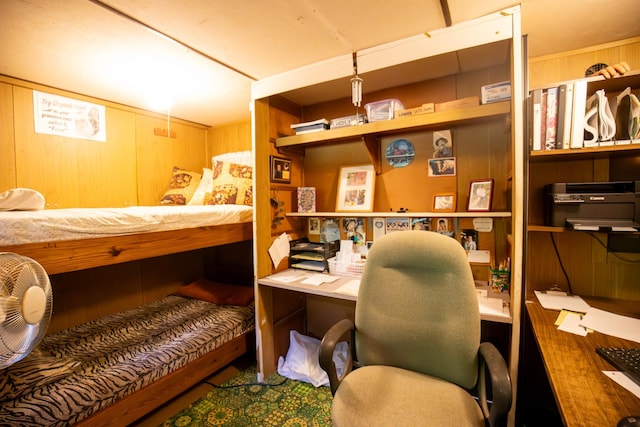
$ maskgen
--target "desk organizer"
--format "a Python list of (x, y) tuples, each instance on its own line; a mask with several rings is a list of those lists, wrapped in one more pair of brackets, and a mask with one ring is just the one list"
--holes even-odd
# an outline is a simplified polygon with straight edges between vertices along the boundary
[(327, 260), (329, 268), (329, 272), (333, 274), (345, 275), (349, 276), (360, 277), (364, 269), (365, 261), (363, 260), (359, 262), (343, 262), (337, 261), (335, 257), (334, 257)]

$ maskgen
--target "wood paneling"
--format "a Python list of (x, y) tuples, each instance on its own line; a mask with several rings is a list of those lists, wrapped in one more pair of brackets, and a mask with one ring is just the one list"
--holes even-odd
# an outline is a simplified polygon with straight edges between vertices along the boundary
[(47, 208), (124, 206), (136, 204), (135, 171), (136, 161), (134, 132), (134, 115), (129, 112), (107, 108), (106, 120), (107, 124), (107, 142), (101, 142), (34, 133), (33, 91), (26, 88), (14, 86), (15, 133), (16, 186), (36, 189), (44, 195)]
[(529, 89), (538, 88), (556, 82), (567, 80), (582, 78), (586, 70), (592, 65), (598, 63), (604, 63), (610, 65), (624, 61), (628, 63), (633, 71), (640, 68), (640, 37), (636, 37), (602, 45), (598, 45), (583, 49), (529, 59)]
[(251, 121), (248, 120), (210, 128), (207, 132), (207, 164), (211, 167), (211, 157), (220, 154), (229, 152), (251, 150)]
[[(139, 205), (157, 205), (168, 187), (174, 166), (184, 169), (202, 173), (202, 168), (207, 165), (206, 148), (206, 131), (179, 123), (172, 123), (168, 126), (167, 122), (156, 118), (136, 114), (136, 133), (135, 142), (137, 162), (137, 181)], [(166, 129), (169, 127), (171, 133), (175, 133), (176, 137), (158, 136), (154, 134), (154, 128)]]
[(0, 160), (0, 192), (16, 187), (15, 151), (14, 146), (14, 127), (13, 104), (13, 90), (11, 85), (0, 82), (0, 124), (1, 122), (0, 131)]

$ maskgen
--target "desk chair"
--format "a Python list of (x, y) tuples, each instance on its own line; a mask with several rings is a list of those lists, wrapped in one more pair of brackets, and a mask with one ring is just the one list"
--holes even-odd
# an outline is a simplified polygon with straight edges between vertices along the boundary
[[(322, 339), (319, 364), (328, 374), (333, 397), (332, 418), (333, 426), (486, 426), (504, 425), (512, 400), (511, 382), (505, 360), (491, 343), (480, 343), (480, 317), (474, 281), (467, 257), (460, 243), (450, 237), (432, 232), (418, 231), (393, 232), (377, 240), (370, 250), (362, 277), (355, 309), (355, 324), (346, 318), (332, 326)], [(338, 377), (332, 355), (337, 341), (348, 340), (351, 351), (344, 372)], [(353, 360), (361, 367), (352, 369)], [(471, 394), (477, 390), (477, 401)], [(485, 381), (488, 372), (490, 385)], [(488, 395), (493, 398), (489, 405)]]

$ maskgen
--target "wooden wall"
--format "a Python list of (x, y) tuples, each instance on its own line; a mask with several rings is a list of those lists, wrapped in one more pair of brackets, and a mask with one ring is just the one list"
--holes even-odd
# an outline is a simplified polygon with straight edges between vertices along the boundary
[[(1, 152), (0, 191), (18, 187), (34, 188), (45, 196), (46, 208), (93, 207), (118, 207), (136, 205), (157, 205), (168, 186), (173, 166), (198, 171), (211, 162), (207, 158), (207, 127), (173, 118), (168, 125), (166, 117), (136, 109), (14, 79), (0, 76), (0, 124), (0, 148)], [(33, 93), (34, 89), (79, 100), (106, 105), (107, 142), (101, 142), (34, 133)], [(167, 129), (176, 134), (175, 138), (154, 135), (154, 128)]]
[(529, 58), (528, 62), (529, 68), (529, 89), (537, 88), (556, 82), (567, 80), (582, 78), (586, 70), (592, 65), (598, 63), (604, 63), (610, 65), (624, 61), (630, 65), (632, 70), (640, 70), (640, 36), (601, 45), (594, 46), (587, 48), (534, 58)]

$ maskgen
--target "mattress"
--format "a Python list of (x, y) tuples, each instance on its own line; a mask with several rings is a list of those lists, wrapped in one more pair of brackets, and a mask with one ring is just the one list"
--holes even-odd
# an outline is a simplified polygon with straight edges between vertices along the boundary
[(172, 295), (153, 303), (111, 315), (46, 336), (36, 349), (24, 359), (0, 372), (0, 424), (31, 426), (65, 426), (78, 422), (103, 408), (193, 361), (230, 340), (254, 329), (254, 311), (253, 304), (246, 307), (223, 305)]
[(35, 211), (0, 211), (0, 246), (6, 246), (40, 242), (59, 241), (173, 230), (177, 229), (202, 227), (247, 222), (251, 222), (253, 218), (253, 207), (243, 205), (195, 205), (193, 206), (135, 206), (123, 208), (85, 208), (51, 209)]

